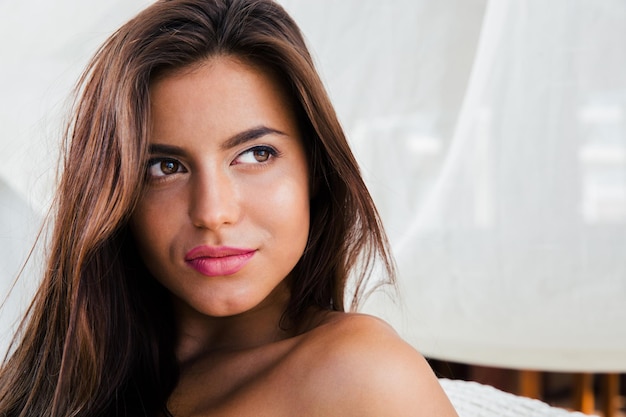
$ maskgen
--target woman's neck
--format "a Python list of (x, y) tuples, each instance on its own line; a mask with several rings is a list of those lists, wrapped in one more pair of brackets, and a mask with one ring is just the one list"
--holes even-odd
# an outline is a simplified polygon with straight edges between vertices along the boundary
[(285, 309), (289, 299), (289, 291), (281, 286), (276, 289), (265, 301), (253, 309), (237, 315), (225, 317), (212, 317), (204, 315), (175, 300), (175, 309), (177, 318), (178, 336), (176, 356), (181, 365), (190, 364), (209, 354), (220, 352), (240, 351), (252, 349), (277, 342), (293, 336), (294, 332), (288, 322), (286, 327), (281, 326)]

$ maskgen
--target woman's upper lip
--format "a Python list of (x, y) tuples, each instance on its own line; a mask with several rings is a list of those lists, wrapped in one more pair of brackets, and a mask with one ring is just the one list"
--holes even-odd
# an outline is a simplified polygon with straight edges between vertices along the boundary
[(218, 257), (235, 256), (255, 251), (255, 249), (247, 248), (243, 248), (224, 246), (217, 246), (201, 245), (189, 250), (185, 256), (185, 261), (190, 261), (198, 258), (211, 257), (215, 258)]

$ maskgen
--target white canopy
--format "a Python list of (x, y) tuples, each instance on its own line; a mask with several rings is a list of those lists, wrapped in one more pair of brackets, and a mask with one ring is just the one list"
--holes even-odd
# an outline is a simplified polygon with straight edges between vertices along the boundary
[[(383, 295), (373, 297), (365, 308), (386, 318), (424, 354), (437, 358), (488, 365), (553, 370), (626, 372), (626, 134), (626, 4), (620, 0), (443, 0), (435, 2), (427, 0), (282, 0), (304, 31), (388, 229), (399, 267), (401, 300), (393, 302)], [(0, 4), (0, 57), (0, 150), (5, 158), (0, 167), (0, 177), (19, 197), (0, 188), (0, 199), (19, 199), (40, 212), (48, 204), (56, 159), (52, 155), (62, 122), (63, 103), (86, 60), (108, 34), (146, 4), (147, 0), (100, 2), (26, 0)], [(12, 277), (0, 271), (2, 282)]]

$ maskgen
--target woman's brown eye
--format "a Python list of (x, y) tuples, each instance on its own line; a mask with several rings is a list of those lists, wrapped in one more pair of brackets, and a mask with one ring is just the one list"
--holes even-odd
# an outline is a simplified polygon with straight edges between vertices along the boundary
[(175, 161), (171, 160), (163, 160), (165, 161), (161, 161), (160, 166), (162, 173), (166, 175), (173, 174), (179, 171), (179, 163)]
[(233, 164), (252, 164), (250, 165), (259, 164), (263, 164), (269, 161), (274, 157), (279, 155), (278, 151), (272, 147), (264, 145), (259, 145), (261, 146), (256, 146), (245, 151), (238, 155), (236, 159), (233, 162)]
[(254, 150), (254, 157), (256, 161), (260, 162), (264, 162), (268, 160), (270, 156), (270, 152), (268, 150), (264, 149)]
[(150, 160), (148, 164), (147, 174), (149, 178), (153, 178), (164, 177), (178, 173), (186, 172), (186, 170), (182, 163), (174, 159), (168, 158), (155, 158)]

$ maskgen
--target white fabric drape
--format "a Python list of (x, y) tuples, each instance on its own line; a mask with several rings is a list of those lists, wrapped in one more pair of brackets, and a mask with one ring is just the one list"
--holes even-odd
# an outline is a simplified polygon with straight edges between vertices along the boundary
[[(429, 356), (459, 361), (512, 367), (571, 370), (626, 370), (626, 311), (623, 307), (626, 296), (626, 172), (625, 168), (626, 52), (626, 4), (620, 1), (547, 1), (436, 2), (365, 2), (363, 7), (338, 6), (330, 1), (315, 4), (299, 15), (317, 53), (386, 224), (398, 262), (403, 303), (395, 308), (384, 296), (372, 301), (368, 309), (385, 315), (413, 343)], [(286, 2), (298, 14), (301, 1)]]
[[(373, 296), (365, 309), (385, 317), (424, 354), (437, 358), (499, 366), (561, 370), (626, 371), (626, 162), (626, 3), (620, 0), (388, 0), (282, 0), (304, 31), (387, 227), (399, 266), (401, 301), (391, 302), (385, 295)], [(0, 179), (37, 210), (47, 205), (55, 158), (48, 155), (57, 138), (63, 101), (87, 58), (106, 35), (148, 1), (88, 2), (58, 0), (53, 7), (40, 0), (0, 4), (2, 44), (0, 74), (0, 149), (6, 160), (0, 166)]]

